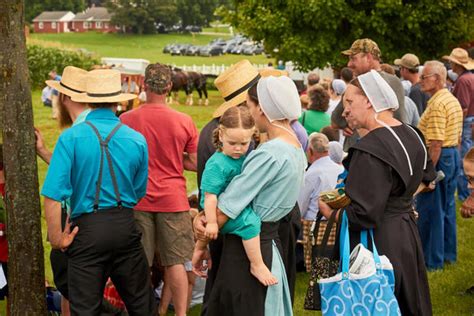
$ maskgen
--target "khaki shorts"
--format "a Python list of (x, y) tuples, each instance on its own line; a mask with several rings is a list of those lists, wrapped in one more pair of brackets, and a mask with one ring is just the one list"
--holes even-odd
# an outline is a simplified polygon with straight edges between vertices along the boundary
[(134, 211), (135, 218), (138, 226), (142, 233), (142, 244), (145, 251), (148, 263), (151, 268), (155, 254), (159, 254), (160, 264), (165, 267), (180, 264), (184, 264), (192, 259), (194, 244), (194, 239), (192, 227), (192, 220), (188, 211), (170, 213), (156, 212)]

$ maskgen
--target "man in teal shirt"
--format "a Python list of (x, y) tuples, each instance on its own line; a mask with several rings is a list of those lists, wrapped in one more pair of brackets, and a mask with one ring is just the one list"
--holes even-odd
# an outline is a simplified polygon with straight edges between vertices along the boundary
[[(92, 110), (83, 123), (78, 124), (62, 133), (56, 145), (42, 192), (45, 197), (45, 212), (50, 243), (55, 248), (66, 250), (68, 255), (68, 280), (71, 309), (72, 315), (99, 315), (105, 283), (110, 276), (130, 314), (143, 315), (154, 315), (155, 304), (151, 288), (148, 268), (133, 214), (133, 206), (145, 195), (147, 179), (148, 151), (146, 141), (142, 135), (121, 124), (112, 110), (117, 103), (135, 98), (137, 96), (120, 93), (120, 73), (112, 70), (97, 70), (89, 73), (87, 79), (86, 93), (73, 95), (71, 99), (75, 102), (87, 103)], [(66, 223), (64, 230), (61, 229), (61, 201), (71, 198), (71, 222)]]

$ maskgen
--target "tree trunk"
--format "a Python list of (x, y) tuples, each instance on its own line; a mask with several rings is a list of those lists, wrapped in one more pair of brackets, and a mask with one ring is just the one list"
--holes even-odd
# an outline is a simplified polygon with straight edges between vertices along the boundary
[(45, 300), (44, 263), (41, 227), (41, 210), (39, 197), (37, 168), (33, 122), (32, 103), (28, 72), (26, 46), (24, 32), (24, 2), (20, 0), (0, 0), (1, 13), (0, 20), (0, 100), (4, 144), (3, 149), (6, 183), (7, 231), (9, 249), (8, 276), (9, 297), (8, 298), (11, 315), (46, 315)]

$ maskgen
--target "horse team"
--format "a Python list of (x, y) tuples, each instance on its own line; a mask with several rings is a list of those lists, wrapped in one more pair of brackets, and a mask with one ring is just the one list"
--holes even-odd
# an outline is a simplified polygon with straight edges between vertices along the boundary
[(205, 98), (204, 105), (208, 105), (209, 101), (208, 98), (207, 85), (207, 79), (206, 75), (197, 72), (191, 71), (183, 71), (182, 69), (169, 66), (172, 70), (172, 89), (169, 94), (167, 102), (172, 104), (174, 96), (175, 102), (178, 102), (178, 94), (179, 90), (184, 90), (186, 94), (186, 105), (193, 105), (193, 99), (192, 94), (194, 89), (196, 89), (199, 95), (199, 99), (198, 104), (201, 105), (203, 96), (203, 94)]

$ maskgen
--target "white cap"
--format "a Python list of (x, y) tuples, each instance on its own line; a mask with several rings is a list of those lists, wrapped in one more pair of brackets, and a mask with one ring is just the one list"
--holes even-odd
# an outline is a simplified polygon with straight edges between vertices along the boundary
[(287, 119), (291, 121), (297, 119), (301, 116), (301, 105), (299, 95), (295, 84), (289, 77), (283, 76), (278, 77), (270, 76), (268, 77), (262, 78), (258, 81), (257, 88), (257, 93), (261, 109), (269, 120), (271, 122), (279, 120)]
[(396, 95), (392, 88), (389, 85), (381, 76), (377, 71), (371, 69), (371, 71), (361, 75), (357, 77), (360, 83), (362, 88), (367, 96), (372, 106), (377, 113), (387, 110), (397, 110), (399, 106), (398, 100)]
[(339, 164), (342, 163), (343, 157), (344, 159), (344, 154), (343, 147), (340, 143), (335, 141), (331, 141), (330, 143), (329, 141), (329, 155), (332, 161)]
[(339, 96), (343, 94), (345, 92), (346, 88), (346, 84), (343, 80), (339, 79), (334, 79), (331, 84), (332, 86), (333, 91)]

